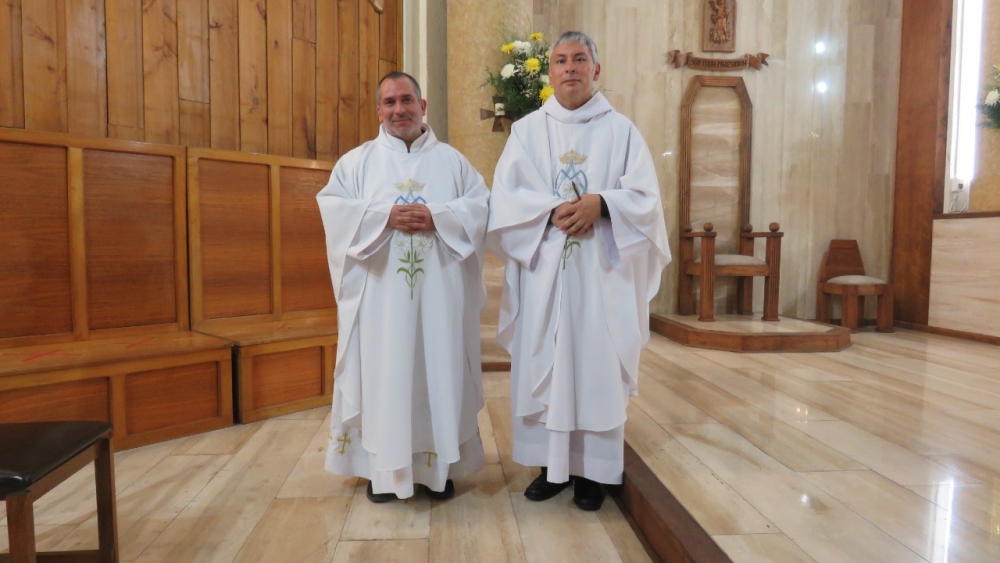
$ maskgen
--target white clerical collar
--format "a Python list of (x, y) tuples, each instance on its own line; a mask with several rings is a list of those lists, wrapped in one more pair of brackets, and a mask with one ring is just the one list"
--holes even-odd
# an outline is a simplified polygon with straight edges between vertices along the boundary
[(554, 95), (549, 98), (541, 108), (544, 112), (551, 116), (558, 121), (569, 124), (577, 124), (586, 123), (595, 119), (613, 110), (610, 104), (602, 94), (599, 92), (593, 95), (585, 104), (575, 110), (571, 110), (567, 109), (560, 104)]
[(380, 124), (380, 131), (376, 141), (397, 152), (407, 152), (414, 153), (431, 147), (438, 142), (429, 124), (423, 123), (421, 127), (422, 132), (421, 136), (414, 140), (408, 150), (405, 141), (388, 133), (383, 124)]

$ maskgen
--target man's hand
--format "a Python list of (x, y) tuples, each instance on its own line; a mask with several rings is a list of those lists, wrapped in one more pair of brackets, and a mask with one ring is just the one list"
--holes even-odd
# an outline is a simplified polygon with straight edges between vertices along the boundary
[(410, 204), (406, 205), (396, 205), (392, 207), (387, 226), (390, 228), (413, 234), (428, 231), (434, 231), (435, 228), (432, 215), (428, 207), (422, 204)]
[(551, 222), (558, 228), (568, 235), (579, 236), (587, 234), (593, 226), (601, 217), (601, 200), (598, 194), (585, 194), (579, 199), (573, 202), (564, 203), (558, 206), (552, 216)]

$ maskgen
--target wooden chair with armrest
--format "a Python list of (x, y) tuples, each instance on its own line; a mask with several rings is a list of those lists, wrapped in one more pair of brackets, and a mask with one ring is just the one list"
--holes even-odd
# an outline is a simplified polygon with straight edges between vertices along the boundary
[[(698, 277), (700, 281), (700, 293), (697, 306), (699, 321), (714, 322), (714, 301), (715, 277), (739, 277), (737, 292), (737, 312), (742, 315), (752, 315), (753, 276), (765, 277), (764, 311), (762, 321), (777, 321), (780, 280), (780, 243), (783, 236), (777, 223), (770, 223), (769, 232), (753, 232), (752, 225), (745, 225), (739, 236), (739, 254), (715, 254), (715, 234), (712, 223), (705, 223), (703, 232), (693, 232), (690, 225), (686, 225), (681, 236), (680, 248), (681, 270), (679, 309), (680, 314), (693, 314), (696, 308), (693, 287), (693, 278)], [(766, 259), (761, 259), (754, 257), (754, 242), (755, 238), (766, 238)], [(695, 258), (694, 241), (697, 237), (701, 239), (700, 257)]]
[(828, 295), (841, 295), (842, 325), (856, 333), (861, 315), (860, 296), (877, 295), (877, 314), (876, 323), (878, 332), (893, 332), (893, 288), (891, 283), (866, 275), (857, 240), (831, 240), (827, 253), (825, 252), (819, 269), (816, 313), (817, 321), (830, 323), (832, 302)]

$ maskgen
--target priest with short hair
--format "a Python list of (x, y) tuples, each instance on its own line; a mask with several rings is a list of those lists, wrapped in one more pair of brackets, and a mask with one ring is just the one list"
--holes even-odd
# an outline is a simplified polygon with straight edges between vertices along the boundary
[(484, 405), (480, 353), (480, 312), (485, 302), (482, 268), (489, 193), (482, 177), (458, 151), (436, 139), (430, 127), (422, 122), (427, 108), (418, 83), (408, 74), (394, 71), (380, 80), (376, 94), (381, 125), (378, 137), (343, 155), (317, 198), (326, 234), (328, 260), (338, 308), (339, 329), (330, 438), (325, 469), (337, 475), (368, 478), (367, 496), (373, 503), (411, 497), (417, 486), (424, 486), (432, 498), (443, 499), (454, 495), (453, 479), (477, 471), (484, 465), (484, 450), (478, 431), (478, 413)]
[(538, 110), (515, 122), (495, 172), (487, 245), (507, 260), (497, 340), (512, 356), (511, 403), (513, 418), (513, 460), (524, 465), (541, 467), (542, 471), (524, 493), (529, 500), (548, 500), (573, 483), (575, 504), (583, 510), (598, 510), (604, 499), (601, 484), (621, 484), (623, 475), (624, 427), (629, 398), (637, 393), (640, 350), (648, 343), (649, 303), (659, 289), (660, 275), (670, 256), (654, 163), (644, 140), (630, 120), (615, 111), (602, 94), (591, 91), (601, 71), (596, 44), (582, 32), (566, 32), (551, 46), (549, 80), (555, 94)]

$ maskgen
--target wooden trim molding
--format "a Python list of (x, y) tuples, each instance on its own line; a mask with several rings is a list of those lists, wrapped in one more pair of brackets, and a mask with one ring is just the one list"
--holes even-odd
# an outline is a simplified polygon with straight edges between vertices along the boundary
[(933, 220), (973, 219), (982, 218), (993, 218), (1000, 217), (1000, 211), (984, 211), (980, 212), (956, 213), (941, 213), (933, 215)]
[(933, 334), (999, 346), (1000, 346), (1000, 337), (945, 328), (918, 324), (902, 321), (896, 321), (893, 325), (906, 329)]
[(730, 558), (663, 484), (627, 442), (624, 447), (624, 477), (622, 486), (611, 488), (612, 496), (627, 516), (636, 533), (648, 551), (662, 562), (733, 563)]
[(952, 0), (907, 0), (902, 7), (902, 31), (897, 144), (895, 171), (892, 253), (890, 280), (894, 283), (895, 295), (894, 319), (926, 325), (929, 317), (932, 228), (934, 214), (943, 212), (943, 191), (946, 163), (947, 126), (950, 71)]

